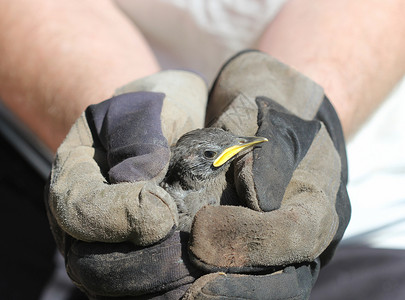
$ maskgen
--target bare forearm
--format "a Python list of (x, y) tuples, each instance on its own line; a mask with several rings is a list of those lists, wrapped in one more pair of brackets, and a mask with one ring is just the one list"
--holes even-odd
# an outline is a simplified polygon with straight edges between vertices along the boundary
[(158, 65), (141, 35), (109, 1), (100, 1), (77, 0), (65, 1), (43, 0), (29, 1), (11, 0), (0, 2), (0, 53), (1, 60), (0, 69), (0, 97), (52, 150), (56, 149), (77, 117), (88, 105), (105, 99), (111, 95), (115, 88), (132, 80), (158, 71)]
[(357, 1), (347, 0), (293, 0), (288, 2), (274, 21), (269, 25), (260, 42), (259, 48), (267, 52), (301, 71), (322, 85), (335, 107), (341, 119), (346, 137), (351, 136), (385, 98), (405, 72), (405, 19), (403, 15), (405, 8), (405, 2), (401, 0), (390, 0), (386, 1), (372, 0), (361, 0)]

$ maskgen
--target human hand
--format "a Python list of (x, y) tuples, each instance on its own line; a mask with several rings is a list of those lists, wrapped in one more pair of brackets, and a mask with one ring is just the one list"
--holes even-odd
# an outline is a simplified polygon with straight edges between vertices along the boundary
[(93, 298), (112, 296), (138, 296), (153, 293), (185, 293), (175, 289), (191, 283), (199, 273), (184, 261), (184, 237), (177, 232), (172, 234), (177, 225), (178, 219), (176, 204), (166, 191), (158, 185), (166, 173), (170, 155), (170, 147), (182, 134), (198, 127), (202, 127), (206, 100), (206, 86), (202, 79), (193, 73), (181, 71), (165, 71), (136, 81), (118, 90), (113, 98), (88, 108), (77, 121), (58, 150), (52, 171), (47, 194), (48, 215), (57, 244), (66, 261), (67, 272), (77, 286)]
[[(332, 107), (320, 87), (302, 75), (260, 52), (246, 52), (236, 56), (227, 63), (221, 71), (210, 94), (207, 121), (211, 126), (221, 127), (239, 135), (256, 135), (268, 138), (269, 142), (263, 144), (234, 163), (235, 183), (238, 195), (245, 200), (247, 208), (234, 206), (206, 207), (197, 213), (191, 232), (190, 251), (193, 262), (206, 271), (217, 271), (241, 274), (214, 275), (204, 276), (195, 282), (186, 294), (188, 298), (207, 299), (217, 296), (225, 298), (239, 297), (245, 299), (275, 299), (308, 298), (319, 271), (320, 262), (324, 265), (331, 257), (347, 226), (350, 216), (350, 203), (346, 192), (347, 172), (344, 141), (339, 121)], [(247, 275), (256, 272), (262, 275)]]

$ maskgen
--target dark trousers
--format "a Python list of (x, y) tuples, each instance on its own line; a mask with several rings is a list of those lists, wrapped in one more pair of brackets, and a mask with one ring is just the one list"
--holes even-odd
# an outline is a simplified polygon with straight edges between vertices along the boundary
[(311, 295), (311, 300), (343, 300), (401, 300), (405, 299), (405, 250), (375, 249), (364, 246), (341, 246), (337, 251), (331, 262), (321, 270), (320, 275)]
[(37, 299), (52, 273), (54, 266), (53, 259), (55, 251), (55, 245), (49, 227), (45, 211), (43, 196), (43, 190), (45, 182), (33, 169), (4, 138), (0, 135), (0, 196), (1, 200), (0, 219), (1, 240), (0, 255), (1, 262), (0, 273), (0, 299)]
[[(49, 226), (44, 203), (44, 192), (45, 180), (0, 134), (0, 197), (1, 201), (0, 216), (0, 232), (1, 236), (0, 257), (0, 300), (34, 300), (39, 299), (54, 272), (56, 267), (54, 259), (57, 249)], [(69, 295), (64, 295), (65, 300), (80, 300), (87, 299), (84, 294), (77, 289), (72, 288)], [(61, 300), (60, 297), (53, 300)]]

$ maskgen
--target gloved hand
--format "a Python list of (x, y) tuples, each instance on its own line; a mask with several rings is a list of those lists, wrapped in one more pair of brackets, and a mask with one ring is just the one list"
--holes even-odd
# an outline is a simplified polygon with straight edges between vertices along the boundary
[(216, 80), (210, 94), (206, 121), (208, 125), (226, 129), (238, 135), (255, 135), (265, 137), (270, 140), (234, 162), (234, 180), (238, 195), (246, 201), (246, 207), (234, 206), (205, 207), (197, 213), (192, 227), (190, 243), (190, 254), (193, 262), (201, 268), (211, 272), (217, 271), (230, 272), (226, 274), (218, 273), (201, 276), (186, 293), (186, 299), (212, 299), (219, 296), (223, 299), (307, 299), (318, 274), (320, 265), (324, 265), (330, 259), (348, 224), (350, 217), (350, 203), (346, 192), (347, 170), (344, 140), (340, 124), (334, 109), (325, 96), (322, 88), (301, 74), (261, 52), (247, 51), (234, 57), (224, 66)]
[(104, 102), (89, 107), (79, 118), (58, 150), (53, 166), (47, 193), (48, 215), (57, 244), (66, 261), (67, 272), (76, 285), (94, 299), (132, 295), (147, 298), (146, 294), (166, 294), (175, 300), (184, 293), (184, 289), (201, 273), (187, 264), (184, 245), (187, 238), (178, 232), (172, 234), (178, 223), (177, 208), (172, 198), (158, 184), (166, 173), (170, 155), (170, 147), (184, 133), (203, 126), (207, 94), (205, 82), (196, 74), (183, 71), (165, 71), (134, 82), (118, 90), (114, 97)]

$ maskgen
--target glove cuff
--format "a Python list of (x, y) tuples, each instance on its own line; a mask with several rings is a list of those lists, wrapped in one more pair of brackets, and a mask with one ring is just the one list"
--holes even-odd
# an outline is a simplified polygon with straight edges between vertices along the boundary
[[(223, 114), (223, 113), (235, 100), (240, 98), (238, 108), (244, 111), (248, 108), (254, 107), (254, 101), (259, 95), (271, 99), (279, 104), (295, 115), (305, 120), (312, 120), (315, 116), (323, 100), (324, 96), (323, 88), (304, 75), (263, 52), (252, 50), (247, 50), (239, 53), (230, 59), (222, 68), (212, 87), (209, 97), (209, 103), (206, 118), (206, 124), (210, 125), (216, 122)], [(229, 129), (237, 135), (239, 130)], [(257, 111), (252, 115), (257, 116)], [(246, 127), (246, 122), (242, 126)]]

